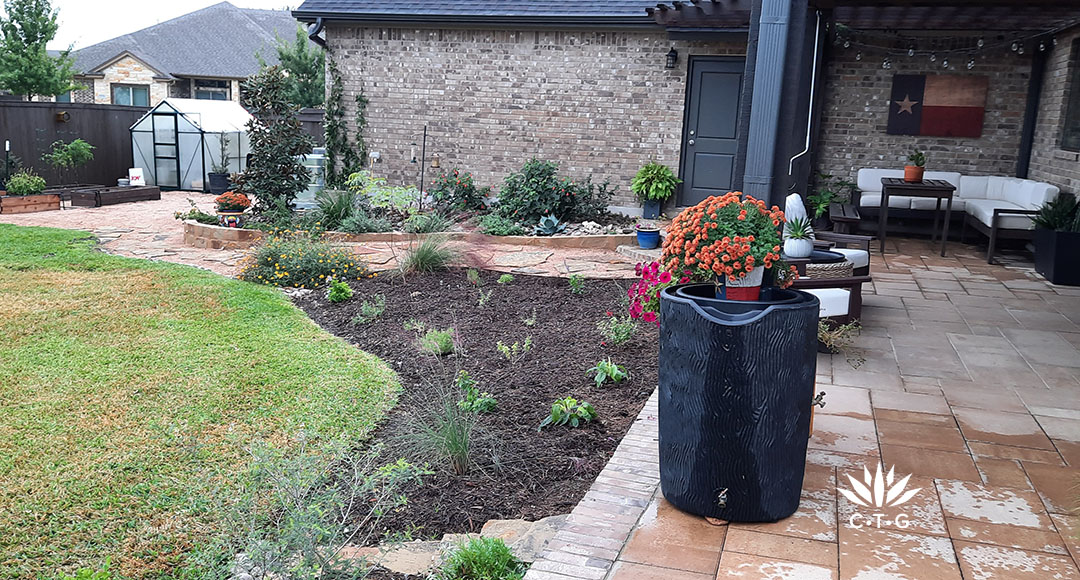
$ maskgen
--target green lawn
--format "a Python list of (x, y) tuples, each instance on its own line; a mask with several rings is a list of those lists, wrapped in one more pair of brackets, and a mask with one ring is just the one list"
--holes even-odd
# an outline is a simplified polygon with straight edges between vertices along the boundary
[(216, 532), (212, 494), (249, 464), (248, 444), (262, 440), (287, 449), (302, 431), (308, 438), (354, 442), (365, 436), (391, 404), (399, 389), (396, 377), (383, 363), (321, 330), (276, 290), (233, 280), (190, 267), (109, 256), (95, 250), (93, 241), (84, 232), (0, 225), (0, 578), (52, 578), (59, 571), (101, 566), (106, 560), (124, 577), (171, 577), (184, 562), (185, 554)]

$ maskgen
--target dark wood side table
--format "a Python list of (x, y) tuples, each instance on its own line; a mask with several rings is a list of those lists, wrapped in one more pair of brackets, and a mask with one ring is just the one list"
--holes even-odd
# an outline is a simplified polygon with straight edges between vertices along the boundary
[(937, 198), (936, 207), (934, 213), (934, 224), (931, 237), (931, 243), (937, 234), (942, 200), (946, 200), (946, 212), (941, 239), (940, 255), (944, 258), (951, 216), (953, 196), (956, 188), (950, 182), (943, 180), (930, 179), (912, 183), (907, 182), (900, 178), (892, 178), (886, 177), (881, 179), (882, 185), (882, 192), (879, 215), (878, 236), (881, 252), (884, 253), (888, 207), (888, 200), (891, 195), (901, 195), (910, 197)]

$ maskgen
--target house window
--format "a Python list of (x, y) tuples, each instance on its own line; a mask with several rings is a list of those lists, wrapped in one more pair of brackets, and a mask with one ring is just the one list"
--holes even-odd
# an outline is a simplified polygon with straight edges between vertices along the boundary
[(1072, 151), (1080, 151), (1080, 37), (1072, 42), (1070, 63), (1071, 67), (1066, 96), (1067, 101), (1062, 133), (1061, 148)]
[(197, 79), (194, 81), (195, 95), (195, 99), (214, 100), (229, 100), (229, 82), (222, 80), (205, 80)]
[(112, 84), (112, 104), (121, 105), (138, 106), (145, 107), (149, 106), (149, 86), (145, 85), (128, 85)]
[(55, 102), (60, 103), (72, 103), (72, 94), (69, 90), (68, 92), (62, 93), (55, 96)]

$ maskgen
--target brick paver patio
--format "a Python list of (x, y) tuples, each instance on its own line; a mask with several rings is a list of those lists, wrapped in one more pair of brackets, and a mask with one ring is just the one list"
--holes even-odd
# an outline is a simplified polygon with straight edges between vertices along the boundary
[[(925, 241), (891, 238), (886, 255), (873, 254), (873, 284), (866, 286), (858, 368), (841, 355), (818, 357), (818, 388), (827, 392), (827, 406), (818, 412), (809, 448), (801, 508), (795, 515), (777, 523), (716, 525), (674, 509), (659, 494), (655, 394), (614, 456), (526, 578), (535, 580), (604, 579), (908, 579), (1080, 579), (1080, 525), (1073, 516), (1080, 476), (1080, 288), (1052, 287), (1021, 261), (989, 266), (976, 248), (950, 242), (948, 258), (939, 258)], [(110, 253), (190, 264), (233, 275), (241, 252), (187, 248), (172, 212), (187, 209), (189, 196), (209, 208), (209, 197), (169, 191), (161, 201), (0, 217), (0, 222), (91, 230)], [(469, 253), (481, 265), (529, 273), (565, 275), (567, 271), (612, 276), (632, 275), (632, 260), (607, 252), (527, 249), (496, 245)], [(908, 487), (922, 490), (903, 507), (871, 511), (885, 514), (880, 526), (851, 526), (857, 507), (837, 492), (837, 484), (880, 462), (912, 477)], [(372, 246), (357, 251), (389, 265), (397, 248)]]

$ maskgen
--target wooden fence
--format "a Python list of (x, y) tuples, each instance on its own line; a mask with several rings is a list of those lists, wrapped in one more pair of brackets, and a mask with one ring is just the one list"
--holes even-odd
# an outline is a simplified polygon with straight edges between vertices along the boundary
[[(132, 144), (128, 128), (150, 109), (143, 107), (73, 103), (31, 102), (0, 100), (0, 146), (6, 141), (10, 141), (11, 155), (19, 157), (24, 167), (31, 167), (47, 181), (49, 186), (76, 182), (115, 185), (118, 178), (126, 177), (132, 162)], [(79, 137), (94, 146), (94, 161), (76, 171), (62, 176), (53, 168), (42, 160), (42, 155), (48, 152), (52, 143), (58, 140), (69, 142)], [(4, 160), (0, 158), (0, 171)]]

